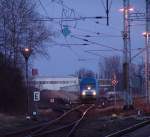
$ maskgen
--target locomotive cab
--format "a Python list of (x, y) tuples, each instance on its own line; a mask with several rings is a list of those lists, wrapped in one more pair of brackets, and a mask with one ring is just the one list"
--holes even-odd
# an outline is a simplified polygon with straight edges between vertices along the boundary
[(81, 100), (96, 100), (97, 96), (97, 83), (95, 78), (91, 77), (85, 77), (87, 78), (82, 78), (80, 82), (80, 96)]

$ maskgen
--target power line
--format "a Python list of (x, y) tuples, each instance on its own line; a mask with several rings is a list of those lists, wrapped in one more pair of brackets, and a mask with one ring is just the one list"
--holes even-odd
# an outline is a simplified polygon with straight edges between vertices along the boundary
[[(47, 11), (45, 7), (41, 1), (42, 0), (39, 0), (40, 5), (45, 13), (48, 17), (44, 18), (35, 19), (33, 20), (31, 18), (31, 21), (49, 21), (56, 23), (60, 25), (60, 23), (56, 21), (53, 20), (62, 20), (63, 19), (63, 21), (72, 21), (79, 20), (94, 19), (98, 19), (107, 18), (103, 16), (88, 17), (84, 16), (86, 17), (80, 17), (70, 18), (66, 18), (52, 17), (54, 18), (50, 17), (49, 16)], [(76, 28), (79, 30), (89, 31), (92, 32), (90, 30), (86, 30), (81, 28)], [(98, 32), (94, 32), (92, 33), (98, 34)], [(72, 27), (73, 29), (77, 29), (71, 26), (68, 27)]]
[(81, 62), (82, 60), (82, 62), (85, 61), (93, 60), (96, 61), (98, 59), (94, 58), (80, 58), (77, 60)]
[(71, 8), (64, 4), (65, 3), (61, 0), (55, 1), (57, 0), (51, 0), (51, 2), (55, 2), (56, 4), (60, 5), (65, 8), (70, 10), (74, 10), (78, 15), (79, 17), (79, 13), (75, 10), (72, 8)]
[(95, 53), (88, 51), (83, 51), (85, 52), (92, 55), (97, 56), (99, 56), (104, 58), (106, 57), (100, 54)]
[(108, 39), (108, 37), (121, 38), (123, 36), (119, 35), (115, 35), (104, 33), (99, 33), (96, 35), (86, 35), (74, 34), (74, 35), (88, 38), (93, 37), (107, 37)]
[(48, 17), (49, 18), (45, 18), (41, 19), (43, 18), (39, 19), (33, 21), (47, 21), (58, 20), (62, 20), (63, 18), (63, 21), (70, 21), (79, 20), (92, 19), (98, 19), (107, 18), (102, 16), (88, 17), (73, 17), (75, 18), (70, 17), (68, 18), (56, 17), (51, 18), (53, 17), (49, 17), (48, 13), (45, 7), (41, 1), (42, 0), (39, 0), (39, 2), (43, 10)]
[(131, 61), (132, 60), (138, 56), (145, 51), (145, 48), (142, 48), (144, 49), (140, 49), (142, 50), (140, 51), (136, 54), (131, 57)]
[(73, 35), (71, 35), (71, 37), (82, 40), (83, 41), (93, 44), (103, 47), (111, 49), (116, 51), (123, 52), (123, 50), (122, 49), (118, 49), (110, 46), (108, 45), (101, 44), (96, 42), (91, 41), (87, 39), (82, 39), (84, 38), (77, 37)]
[(66, 46), (64, 47), (73, 46), (81, 45), (86, 46), (90, 44), (85, 43), (58, 43), (54, 41), (53, 41), (55, 45), (60, 46)]
[[(110, 29), (113, 29), (117, 31), (121, 32), (121, 29), (115, 26), (110, 25), (108, 26), (112, 28)], [(107, 26), (105, 24), (98, 22), (98, 24), (105, 26)]]
[(109, 17), (110, 9), (112, 4), (112, 0), (110, 1), (110, 5), (109, 2), (109, 0), (106, 0), (106, 7), (103, 0), (101, 0), (101, 2), (105, 10), (107, 18), (107, 27), (109, 24)]
[(50, 21), (57, 20), (70, 21), (82, 20), (93, 19), (104, 19), (107, 17), (101, 16), (86, 16), (82, 17), (64, 17), (66, 18), (62, 17), (55, 17), (41, 18), (33, 20), (34, 21)]
[(110, 51), (111, 52), (115, 50), (110, 50), (100, 49), (102, 50), (97, 49), (95, 50), (84, 50), (87, 51), (91, 51), (95, 52), (96, 51), (109, 52)]
[(48, 16), (48, 13), (45, 7), (41, 1), (42, 0), (39, 0), (39, 3), (46, 15)]
[[(73, 50), (71, 46), (68, 47), (71, 52), (78, 58), (79, 58), (79, 56), (77, 52)], [(67, 44), (69, 44), (67, 40), (68, 39), (65, 39)]]

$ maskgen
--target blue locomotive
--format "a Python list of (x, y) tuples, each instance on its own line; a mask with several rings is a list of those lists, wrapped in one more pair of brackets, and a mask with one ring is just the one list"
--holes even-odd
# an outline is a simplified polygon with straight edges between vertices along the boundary
[(85, 78), (81, 78), (80, 81), (80, 98), (82, 101), (87, 100), (87, 101), (90, 100), (96, 100), (98, 96), (98, 83), (95, 77), (83, 77)]

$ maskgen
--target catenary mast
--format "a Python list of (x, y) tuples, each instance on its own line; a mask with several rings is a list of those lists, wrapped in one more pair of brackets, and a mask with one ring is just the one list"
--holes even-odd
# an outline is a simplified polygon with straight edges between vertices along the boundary
[(150, 103), (150, 81), (149, 83), (150, 79), (150, 74), (149, 76), (150, 72), (150, 67), (149, 69), (150, 65), (150, 52), (149, 54), (150, 50), (150, 0), (146, 0), (146, 31), (144, 35), (145, 37), (145, 50), (146, 48), (145, 57), (145, 87), (146, 95), (147, 103)]
[(132, 101), (131, 86), (131, 80), (130, 75), (131, 77), (130, 71), (131, 73), (130, 69), (131, 63), (131, 50), (130, 33), (130, 11), (132, 11), (131, 7), (130, 6), (130, 1), (128, 0), (123, 0), (123, 23), (124, 27), (123, 34), (124, 48), (123, 57), (124, 55), (123, 66), (123, 76), (124, 90), (126, 98), (125, 106), (130, 107), (128, 106), (132, 105)]

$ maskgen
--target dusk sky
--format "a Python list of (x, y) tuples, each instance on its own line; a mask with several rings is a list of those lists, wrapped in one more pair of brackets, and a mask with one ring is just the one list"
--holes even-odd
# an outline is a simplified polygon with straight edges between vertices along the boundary
[[(90, 69), (98, 73), (98, 65), (99, 59), (102, 63), (104, 57), (115, 55), (122, 56), (123, 55), (122, 51), (112, 50), (111, 48), (107, 48), (108, 46), (116, 49), (123, 50), (123, 42), (121, 33), (123, 30), (123, 14), (118, 10), (123, 7), (123, 0), (112, 0), (112, 5), (110, 9), (110, 25), (106, 27), (106, 19), (89, 19), (73, 21), (61, 22), (63, 20), (56, 20), (45, 22), (48, 28), (53, 31), (57, 33), (56, 38), (52, 37), (52, 42), (44, 44), (48, 47), (48, 51), (50, 58), (39, 57), (34, 61), (34, 65), (33, 67), (39, 69), (39, 75), (50, 76), (61, 76), (73, 74), (81, 68), (85, 68)], [(63, 6), (61, 5), (62, 0), (41, 0), (43, 7), (44, 5), (45, 11), (42, 7), (39, 0), (35, 0), (37, 4), (37, 8), (39, 12), (43, 17), (60, 18), (62, 17), (62, 9), (67, 10), (66, 16), (73, 18), (84, 17), (105, 16), (105, 10), (103, 6), (102, 1), (106, 0), (63, 0)], [(131, 22), (131, 40), (132, 56), (138, 52), (137, 48), (144, 48), (144, 38), (141, 33), (145, 31), (145, 25), (144, 27), (145, 22), (137, 22), (133, 21), (135, 22)], [(144, 12), (145, 4), (145, 0), (131, 0), (131, 6), (133, 6), (135, 11), (133, 12)], [(66, 37), (61, 33), (61, 29), (62, 25), (69, 25), (70, 34)], [(142, 61), (142, 54), (133, 60), (136, 63)], [(86, 42), (81, 39), (87, 39), (91, 42)], [(107, 47), (101, 47), (100, 44), (107, 45)], [(110, 50), (108, 51), (93, 51), (95, 50)], [(92, 49), (91, 54), (86, 52)], [(93, 37), (85, 37), (85, 35), (89, 35)], [(90, 45), (79, 45), (85, 43)], [(74, 44), (72, 45), (64, 45), (66, 44)], [(68, 7), (73, 10), (69, 10)], [(91, 55), (95, 53), (97, 55)]]

